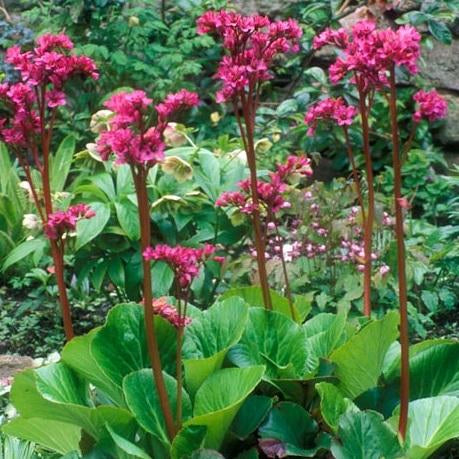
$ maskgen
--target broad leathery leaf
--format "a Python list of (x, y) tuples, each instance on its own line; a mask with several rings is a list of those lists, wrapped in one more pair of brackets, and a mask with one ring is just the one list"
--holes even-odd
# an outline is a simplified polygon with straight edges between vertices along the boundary
[(4, 271), (11, 266), (15, 264), (37, 250), (42, 250), (46, 245), (46, 241), (43, 239), (32, 239), (24, 242), (19, 245), (12, 250), (4, 261), (2, 268), (2, 271)]
[(153, 459), (147, 453), (135, 444), (130, 441), (122, 436), (118, 435), (107, 423), (106, 427), (115, 444), (122, 452), (126, 454), (127, 458), (132, 459), (132, 458), (149, 459)]
[[(146, 430), (154, 435), (167, 446), (169, 443), (165, 422), (154, 380), (152, 369), (144, 369), (128, 374), (123, 381), (123, 389), (129, 408), (134, 415), (139, 424)], [(172, 412), (176, 414), (177, 400), (177, 381), (171, 376), (163, 371), (163, 376)], [(182, 397), (182, 419), (186, 420), (191, 417), (192, 408), (190, 398), (183, 388)]]
[(397, 459), (404, 457), (395, 432), (383, 421), (383, 417), (378, 413), (370, 411), (365, 412), (347, 412), (340, 418), (338, 432), (340, 441), (333, 442), (331, 450), (334, 458), (339, 459)]
[(2, 426), (2, 430), (5, 434), (14, 436), (23, 440), (33, 442), (45, 448), (53, 451), (62, 455), (75, 451), (79, 451), (79, 445), (81, 434), (81, 428), (72, 424), (50, 420), (45, 418), (25, 418), (20, 416)]
[(262, 395), (250, 395), (245, 401), (236, 416), (231, 426), (231, 431), (235, 436), (241, 440), (244, 440), (258, 428), (265, 418), (271, 409), (273, 404), (273, 398)]
[[(459, 437), (459, 397), (443, 396), (424, 398), (410, 402), (408, 415), (409, 421), (406, 440), (407, 438), (408, 449), (405, 457), (412, 459), (426, 459), (432, 457), (433, 453), (449, 440)], [(396, 410), (394, 416), (389, 421), (395, 428), (398, 422), (398, 410)]]
[(339, 380), (338, 388), (348, 397), (353, 399), (370, 388), (376, 386), (383, 367), (384, 358), (391, 344), (396, 340), (398, 333), (399, 316), (397, 312), (391, 311), (386, 314), (381, 320), (377, 320), (369, 323), (331, 354), (330, 359), (336, 366), (335, 373)]
[(11, 391), (11, 401), (23, 418), (34, 418), (38, 417), (56, 421), (69, 423), (80, 427), (97, 441), (104, 434), (106, 422), (122, 431), (131, 431), (133, 418), (131, 414), (126, 410), (112, 406), (99, 406), (95, 408), (88, 406), (88, 385), (69, 368), (62, 363), (57, 363), (35, 370), (27, 370), (16, 375)]
[(192, 452), (202, 448), (204, 443), (207, 432), (207, 427), (198, 425), (190, 425), (181, 429), (174, 438), (172, 443), (171, 454), (171, 459), (182, 459), (190, 456)]
[(304, 332), (301, 326), (282, 314), (256, 307), (250, 309), (248, 323), (240, 341), (229, 352), (229, 358), (236, 366), (243, 367), (255, 365), (266, 365), (265, 380), (277, 380), (288, 379), (299, 380), (303, 378), (307, 357)]
[(55, 192), (62, 191), (64, 188), (70, 169), (72, 163), (75, 150), (75, 137), (72, 135), (68, 135), (61, 142), (55, 155), (52, 156), (50, 170), (51, 189)]
[(118, 220), (121, 227), (124, 231), (130, 240), (138, 240), (140, 237), (140, 227), (138, 215), (138, 209), (129, 199), (124, 199), (119, 202), (115, 202), (115, 208)]
[(248, 308), (243, 299), (237, 297), (233, 297), (216, 303), (206, 311), (198, 311), (194, 314), (191, 324), (186, 328), (184, 345), (183, 350), (185, 374), (185, 378), (188, 390), (193, 395), (205, 379), (212, 373), (220, 368), (229, 348), (238, 342), (246, 326), (248, 315)]
[(266, 369), (262, 366), (254, 366), (245, 368), (230, 368), (219, 370), (207, 378), (198, 390), (196, 394), (194, 407), (193, 418), (186, 422), (183, 426), (192, 425), (202, 425), (206, 426), (208, 430), (205, 442), (205, 447), (218, 449), (223, 441), (224, 437), (239, 409), (244, 401), (256, 387), (261, 380)]

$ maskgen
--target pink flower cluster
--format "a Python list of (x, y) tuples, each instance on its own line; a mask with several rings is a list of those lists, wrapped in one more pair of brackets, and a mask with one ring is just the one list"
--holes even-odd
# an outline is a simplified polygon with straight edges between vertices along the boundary
[(342, 98), (328, 98), (318, 102), (311, 107), (306, 114), (304, 121), (309, 127), (307, 133), (308, 137), (314, 135), (316, 129), (319, 121), (323, 120), (324, 121), (331, 120), (335, 122), (340, 126), (350, 126), (358, 112), (354, 106), (348, 106)]
[(233, 12), (221, 11), (208, 11), (197, 20), (197, 30), (199, 34), (213, 34), (223, 39), (223, 44), (228, 53), (220, 62), (216, 77), (222, 81), (223, 87), (217, 94), (217, 102), (222, 102), (233, 99), (237, 94), (243, 92), (248, 88), (254, 89), (257, 83), (271, 78), (269, 70), (273, 60), (277, 56), (284, 53), (298, 51), (298, 41), (302, 35), (302, 31), (297, 22), (291, 19), (284, 21), (271, 21), (267, 16), (243, 16)]
[[(310, 159), (305, 156), (298, 156), (288, 156), (286, 163), (279, 165), (276, 170), (269, 175), (269, 182), (261, 181), (257, 181), (257, 193), (259, 202), (263, 209), (274, 214), (285, 208), (292, 206), (285, 199), (283, 195), (288, 189), (287, 183), (288, 179), (295, 175), (306, 176), (312, 175), (312, 170), (310, 164)], [(216, 200), (216, 205), (220, 207), (236, 207), (241, 212), (245, 214), (252, 214), (255, 209), (252, 199), (250, 184), (250, 180), (246, 179), (238, 183), (241, 191), (229, 192), (225, 192)]]
[[(186, 289), (190, 285), (194, 278), (198, 276), (200, 267), (203, 262), (211, 257), (215, 251), (215, 247), (207, 243), (202, 249), (197, 249), (180, 246), (171, 247), (164, 244), (158, 244), (155, 248), (147, 247), (143, 253), (143, 257), (147, 260), (164, 261), (171, 267), (181, 288)], [(215, 261), (221, 261), (221, 257), (214, 257)]]
[(153, 301), (153, 307), (154, 313), (162, 317), (166, 320), (172, 325), (176, 328), (183, 328), (191, 323), (191, 318), (187, 317), (181, 317), (178, 312), (176, 308), (167, 302), (166, 298), (162, 297)]
[(10, 114), (7, 118), (0, 118), (0, 138), (9, 144), (26, 147), (33, 141), (33, 136), (40, 131), (40, 112), (45, 113), (47, 108), (51, 110), (66, 104), (66, 97), (63, 89), (64, 83), (76, 74), (97, 79), (98, 75), (94, 62), (86, 56), (71, 55), (69, 51), (73, 48), (73, 44), (67, 36), (63, 34), (56, 35), (46, 34), (37, 39), (35, 48), (30, 51), (22, 52), (20, 46), (13, 46), (7, 50), (5, 60), (21, 73), (21, 81), (13, 84), (4, 83), (0, 85), (0, 100)]
[(377, 29), (375, 23), (371, 21), (360, 21), (354, 25), (350, 34), (344, 29), (333, 30), (327, 29), (315, 38), (313, 44), (315, 50), (327, 45), (332, 45), (337, 47), (341, 50), (340, 55), (330, 67), (330, 79), (334, 84), (342, 79), (349, 73), (353, 74), (355, 82), (362, 84), (364, 88), (387, 86), (387, 72), (394, 66), (403, 66), (412, 74), (418, 73), (417, 62), (420, 55), (420, 35), (414, 27), (406, 25), (394, 30), (389, 28), (383, 29)]
[(426, 91), (420, 90), (414, 94), (413, 99), (417, 102), (418, 106), (416, 111), (413, 115), (413, 120), (418, 123), (423, 119), (433, 121), (444, 118), (447, 114), (448, 110), (448, 105), (446, 101), (436, 90)]
[(114, 116), (109, 121), (109, 130), (102, 132), (97, 141), (97, 149), (102, 159), (107, 160), (113, 152), (117, 164), (138, 164), (150, 167), (163, 159), (165, 146), (162, 138), (170, 116), (183, 108), (195, 106), (199, 101), (197, 94), (188, 91), (182, 90), (175, 94), (169, 94), (164, 101), (155, 107), (158, 115), (158, 120), (156, 126), (149, 126), (148, 121), (148, 111), (152, 106), (153, 102), (144, 91), (138, 90), (130, 92), (122, 92), (114, 95), (105, 103), (106, 107), (114, 112)]
[(78, 204), (68, 208), (66, 211), (58, 211), (50, 214), (47, 221), (44, 226), (44, 231), (48, 238), (51, 239), (56, 240), (66, 233), (75, 230), (76, 228), (77, 221), (82, 218), (87, 219), (93, 218), (96, 214), (90, 207), (84, 204)]

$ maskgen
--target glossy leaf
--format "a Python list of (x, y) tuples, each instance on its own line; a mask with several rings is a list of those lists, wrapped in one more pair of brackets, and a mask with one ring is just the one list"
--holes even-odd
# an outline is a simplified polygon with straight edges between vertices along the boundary
[[(169, 442), (165, 423), (151, 369), (144, 369), (132, 373), (125, 377), (123, 384), (123, 388), (127, 404), (130, 410), (134, 415), (139, 424), (146, 430), (154, 435), (161, 441), (167, 445)], [(172, 412), (176, 413), (176, 405), (177, 381), (171, 376), (163, 372), (164, 380), (171, 407)], [(185, 420), (191, 416), (191, 403), (188, 395), (183, 389), (183, 402), (182, 406), (183, 418)]]
[(245, 400), (260, 382), (264, 372), (264, 366), (255, 366), (246, 368), (231, 368), (220, 370), (209, 376), (198, 390), (196, 394), (194, 407), (193, 418), (186, 422), (184, 426), (191, 425), (203, 425), (207, 427), (208, 431), (205, 442), (205, 447), (219, 449), (225, 435), (242, 404)]
[(4, 271), (9, 267), (13, 265), (32, 253), (32, 252), (43, 249), (46, 245), (46, 241), (43, 239), (30, 239), (32, 240), (27, 240), (16, 247), (11, 251), (3, 262), (2, 271)]
[(242, 440), (246, 439), (251, 434), (260, 426), (272, 407), (273, 403), (273, 398), (262, 395), (251, 395), (246, 399), (234, 420), (231, 427), (231, 432), (237, 437)]
[(248, 309), (245, 302), (236, 296), (215, 304), (206, 311), (196, 311), (190, 325), (186, 328), (183, 352), (184, 358), (185, 378), (188, 390), (193, 395), (205, 379), (211, 374), (220, 368), (229, 348), (239, 341), (247, 322), (248, 314)]
[(77, 235), (75, 247), (78, 250), (99, 235), (104, 229), (110, 217), (110, 210), (109, 205), (99, 202), (88, 203), (91, 208), (95, 213), (94, 217), (90, 219), (82, 219), (78, 222), (76, 231)]
[(51, 158), (50, 175), (51, 188), (54, 192), (63, 191), (70, 169), (73, 160), (73, 156), (75, 149), (75, 137), (72, 135), (68, 135), (61, 142), (55, 155)]
[(126, 454), (127, 458), (132, 459), (132, 458), (147, 459), (153, 459), (147, 453), (135, 444), (131, 442), (122, 436), (118, 435), (108, 424), (106, 428), (113, 440), (116, 445), (122, 452)]
[(188, 458), (193, 452), (202, 448), (204, 443), (207, 432), (207, 427), (198, 425), (190, 425), (181, 429), (177, 434), (172, 443), (171, 454), (171, 459), (177, 459)]
[(338, 386), (347, 397), (354, 398), (368, 389), (372, 387), (376, 386), (383, 367), (384, 358), (389, 348), (398, 336), (398, 331), (399, 317), (397, 312), (393, 311), (387, 313), (382, 319), (371, 322), (365, 326), (345, 343), (331, 354), (330, 359), (336, 366), (335, 373), (339, 380)]
[(239, 367), (245, 367), (253, 365), (266, 365), (265, 379), (302, 379), (304, 372), (307, 355), (305, 345), (304, 331), (300, 326), (281, 313), (270, 311), (260, 308), (250, 308), (249, 313), (249, 320), (239, 343), (232, 348), (229, 353), (230, 360)]

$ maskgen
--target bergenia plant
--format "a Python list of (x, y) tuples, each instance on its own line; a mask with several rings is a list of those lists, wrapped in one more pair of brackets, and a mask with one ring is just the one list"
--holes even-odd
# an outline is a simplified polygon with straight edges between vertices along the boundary
[[(154, 329), (154, 318), (155, 310), (153, 301), (150, 252), (151, 248), (151, 232), (150, 209), (147, 187), (147, 177), (150, 169), (163, 160), (165, 147), (163, 135), (171, 116), (182, 109), (197, 105), (199, 101), (197, 94), (184, 90), (167, 96), (164, 101), (154, 106), (152, 99), (148, 98), (145, 92), (140, 90), (129, 92), (123, 92), (113, 95), (104, 105), (114, 113), (108, 120), (107, 130), (101, 133), (97, 141), (97, 149), (102, 159), (107, 161), (113, 153), (117, 164), (129, 164), (132, 173), (138, 204), (141, 239), (141, 252), (147, 256), (142, 256), (143, 276), (143, 300), (147, 343), (154, 379), (166, 425), (167, 430), (170, 440), (175, 436), (176, 428), (170, 402), (167, 394), (163, 376), (157, 339)], [(157, 121), (152, 124), (152, 119)]]
[[(403, 26), (396, 30), (388, 29), (378, 29), (373, 21), (361, 21), (354, 25), (350, 32), (342, 28), (337, 30), (327, 29), (314, 39), (314, 46), (317, 50), (325, 45), (331, 45), (340, 49), (340, 55), (330, 67), (329, 74), (332, 83), (339, 83), (347, 74), (351, 76), (350, 83), (356, 86), (359, 99), (358, 110), (361, 118), (364, 155), (368, 188), (368, 205), (364, 214), (362, 194), (358, 185), (359, 200), (361, 204), (364, 230), (364, 312), (368, 317), (371, 313), (371, 287), (372, 237), (374, 217), (374, 189), (372, 161), (370, 147), (370, 137), (369, 116), (376, 91), (381, 92), (388, 96), (393, 152), (395, 217), (395, 230), (397, 242), (397, 258), (400, 318), (401, 368), (399, 434), (404, 439), (406, 434), (409, 396), (409, 369), (407, 295), (403, 218), (403, 209), (408, 201), (401, 195), (402, 181), (401, 173), (402, 157), (397, 120), (397, 111), (396, 68), (402, 67), (412, 75), (418, 73), (417, 62), (420, 55), (420, 34), (412, 26)], [(354, 109), (346, 110), (336, 103), (322, 102), (327, 108), (325, 117), (320, 109), (321, 105), (314, 107), (306, 116), (306, 120), (313, 132), (316, 121), (321, 118), (331, 118), (338, 124), (344, 127), (349, 157), (353, 168), (353, 156), (347, 133), (347, 128), (354, 113)], [(413, 97), (419, 106), (412, 119), (416, 125), (423, 117), (432, 121), (444, 116), (447, 108), (445, 102), (435, 91), (428, 93), (420, 91)], [(408, 139), (408, 149), (414, 134)]]
[[(25, 174), (33, 200), (45, 231), (50, 243), (66, 338), (70, 340), (74, 335), (70, 307), (67, 295), (64, 273), (64, 261), (65, 239), (68, 232), (74, 230), (78, 218), (90, 218), (95, 215), (88, 207), (80, 205), (61, 211), (55, 211), (51, 186), (50, 167), (53, 130), (60, 106), (66, 105), (65, 83), (74, 76), (97, 79), (98, 75), (95, 64), (89, 57), (70, 54), (74, 43), (65, 35), (45, 34), (38, 38), (33, 49), (24, 51), (18, 45), (7, 50), (5, 60), (19, 72), (19, 82), (0, 84), (0, 107), (6, 112), (0, 114), (0, 139), (7, 143), (16, 156)], [(39, 184), (33, 177), (33, 168), (38, 171), (41, 179)]]
[(216, 76), (222, 83), (222, 88), (217, 92), (216, 99), (218, 103), (231, 103), (236, 116), (250, 171), (250, 190), (252, 197), (252, 208), (251, 212), (257, 256), (257, 264), (265, 308), (271, 309), (272, 307), (266, 268), (265, 245), (260, 218), (259, 193), (257, 187), (257, 173), (255, 149), (255, 122), (256, 112), (259, 105), (262, 84), (272, 77), (270, 70), (276, 57), (288, 52), (297, 52), (299, 48), (298, 43), (303, 31), (292, 18), (285, 21), (272, 21), (264, 16), (243, 16), (233, 12), (221, 11), (208, 11), (197, 20), (198, 33), (215, 35), (223, 40), (223, 45), (227, 53), (220, 62)]

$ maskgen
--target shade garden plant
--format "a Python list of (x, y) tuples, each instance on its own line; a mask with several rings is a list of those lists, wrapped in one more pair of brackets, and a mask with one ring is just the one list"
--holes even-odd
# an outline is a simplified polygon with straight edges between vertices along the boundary
[[(48, 262), (47, 271), (55, 277), (66, 339), (59, 361), (17, 373), (8, 395), (17, 414), (1, 426), (7, 442), (32, 442), (40, 453), (69, 458), (255, 458), (260, 457), (427, 458), (459, 436), (459, 341), (452, 339), (429, 339), (409, 344), (412, 239), (414, 234), (404, 179), (418, 126), (446, 117), (447, 105), (441, 95), (429, 87), (413, 91), (412, 133), (403, 145), (400, 137), (397, 78), (417, 74), (421, 35), (414, 27), (380, 28), (372, 21), (359, 21), (349, 29), (325, 29), (312, 41), (315, 49), (329, 44), (340, 50), (329, 70), (330, 82), (348, 90), (313, 101), (303, 115), (309, 137), (324, 123), (342, 131), (342, 150), (349, 163), (352, 178), (327, 185), (312, 182), (315, 161), (304, 153), (292, 152), (268, 171), (263, 157), (273, 144), (261, 141), (257, 116), (276, 65), (292, 53), (300, 53), (301, 27), (294, 19), (274, 20), (261, 15), (245, 16), (225, 9), (203, 12), (196, 24), (198, 35), (210, 35), (222, 43), (222, 56), (215, 74), (219, 87), (214, 100), (232, 111), (240, 138), (238, 149), (222, 137), (218, 153), (199, 146), (192, 129), (176, 123), (202, 108), (204, 99), (215, 96), (180, 89), (154, 101), (145, 89), (122, 88), (107, 95), (88, 127), (94, 139), (82, 156), (93, 164), (62, 198), (74, 150), (53, 140), (53, 128), (68, 101), (66, 81), (73, 77), (82, 86), (100, 74), (91, 58), (72, 53), (72, 41), (65, 34), (39, 36), (32, 48), (10, 47), (6, 59), (18, 72), (18, 80), (0, 84), (0, 137), (25, 177), (32, 207), (27, 221), (37, 221), (32, 238), (12, 250), (3, 262), (4, 271), (25, 257), (24, 246)], [(110, 309), (103, 325), (75, 337), (70, 298), (85, 283), (101, 290), (106, 274), (118, 303)], [(392, 176), (384, 178), (391, 193), (381, 198), (372, 162), (373, 111), (378, 97), (387, 100), (388, 143), (392, 152)], [(313, 272), (330, 288), (319, 293), (308, 286)], [(455, 292), (442, 285), (442, 302), (454, 302)], [(416, 286), (422, 284), (426, 271), (414, 275)], [(11, 157), (2, 152), (3, 165)], [(440, 269), (434, 288), (443, 275)]]

